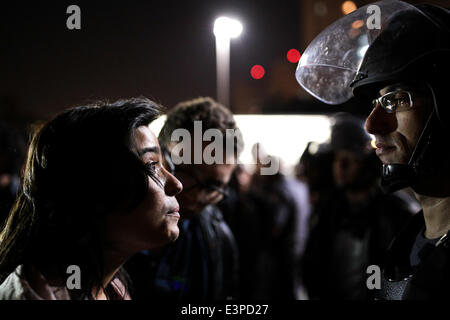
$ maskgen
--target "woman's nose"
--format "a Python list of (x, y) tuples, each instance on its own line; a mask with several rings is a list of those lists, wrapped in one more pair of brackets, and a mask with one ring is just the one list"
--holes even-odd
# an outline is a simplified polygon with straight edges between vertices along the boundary
[(166, 176), (166, 180), (164, 188), (165, 192), (168, 196), (174, 196), (178, 194), (182, 191), (183, 187), (182, 183), (173, 175), (168, 171), (164, 169), (165, 171)]

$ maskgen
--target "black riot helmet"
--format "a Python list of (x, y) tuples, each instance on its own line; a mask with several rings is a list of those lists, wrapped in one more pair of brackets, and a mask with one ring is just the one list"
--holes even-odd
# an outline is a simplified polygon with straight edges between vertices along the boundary
[[(383, 166), (382, 186), (388, 192), (412, 185), (420, 178), (439, 168), (439, 161), (450, 161), (447, 149), (441, 145), (448, 139), (448, 132), (450, 124), (449, 110), (444, 101), (444, 93), (448, 86), (450, 55), (450, 14), (448, 10), (430, 5), (413, 6), (400, 1), (382, 1), (361, 8), (339, 20), (319, 35), (310, 46), (316, 41), (315, 48), (308, 48), (305, 52), (307, 56), (297, 69), (297, 79), (304, 88), (322, 101), (333, 104), (343, 103), (353, 95), (363, 99), (376, 97), (380, 88), (390, 84), (405, 82), (425, 86), (433, 99), (433, 109), (408, 164), (387, 164)], [(383, 18), (379, 22), (379, 29), (372, 29), (355, 21), (364, 21), (370, 6), (377, 6)], [(340, 28), (343, 53), (338, 50), (329, 51), (333, 47), (330, 34), (335, 32)], [(322, 48), (328, 48), (327, 54), (318, 54), (318, 42)], [(327, 90), (320, 79), (325, 76), (329, 77)], [(318, 71), (320, 76), (314, 75)], [(338, 84), (333, 86), (333, 81)]]
[[(450, 10), (430, 5), (419, 5), (410, 9), (405, 9), (393, 14), (380, 34), (370, 45), (366, 52), (356, 75), (350, 86), (355, 96), (373, 95), (374, 91), (384, 85), (402, 81), (413, 82), (431, 85), (436, 91), (447, 86), (449, 74), (450, 56)], [(437, 114), (445, 127), (449, 123), (445, 118), (449, 111), (444, 108), (436, 108)], [(436, 99), (442, 99), (441, 91), (434, 92)], [(440, 103), (434, 107), (440, 107)]]

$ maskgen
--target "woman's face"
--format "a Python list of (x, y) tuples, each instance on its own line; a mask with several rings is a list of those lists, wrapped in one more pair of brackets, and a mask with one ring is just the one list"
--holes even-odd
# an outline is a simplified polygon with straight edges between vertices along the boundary
[(143, 163), (150, 168), (161, 183), (161, 186), (150, 177), (148, 177), (148, 189), (145, 197), (138, 207), (131, 212), (123, 214), (116, 214), (108, 217), (107, 226), (108, 240), (113, 242), (114, 246), (118, 246), (125, 250), (139, 251), (162, 246), (177, 239), (179, 232), (178, 225), (178, 221), (180, 217), (178, 203), (175, 197), (182, 189), (182, 184), (163, 167), (160, 148), (156, 135), (146, 126), (141, 126), (136, 130), (135, 139), (135, 143), (136, 149)]

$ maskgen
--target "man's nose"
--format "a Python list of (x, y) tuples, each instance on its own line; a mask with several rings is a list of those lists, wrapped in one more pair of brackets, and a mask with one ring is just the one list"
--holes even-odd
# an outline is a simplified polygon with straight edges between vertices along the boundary
[(382, 135), (390, 133), (396, 130), (397, 126), (397, 121), (395, 113), (388, 113), (378, 104), (377, 104), (365, 121), (365, 128), (368, 133), (373, 134), (378, 134)]

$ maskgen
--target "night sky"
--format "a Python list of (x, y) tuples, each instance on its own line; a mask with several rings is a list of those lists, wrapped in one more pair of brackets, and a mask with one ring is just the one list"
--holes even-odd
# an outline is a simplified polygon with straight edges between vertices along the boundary
[[(49, 1), (44, 4), (19, 4), (2, 6), (0, 21), (0, 59), (0, 115), (9, 116), (13, 114), (43, 119), (58, 111), (69, 107), (102, 99), (114, 100), (120, 98), (143, 95), (155, 100), (169, 108), (179, 101), (199, 96), (215, 96), (215, 41), (212, 31), (214, 19), (220, 15), (228, 14), (240, 19), (245, 27), (241, 37), (231, 41), (231, 83), (244, 82), (250, 85), (256, 81), (250, 78), (249, 70), (253, 64), (269, 65), (275, 59), (284, 55), (288, 49), (299, 47), (299, 17), (298, 1), (191, 1)], [(71, 3), (81, 7), (81, 30), (68, 30), (66, 26), (67, 15), (66, 10)]]

